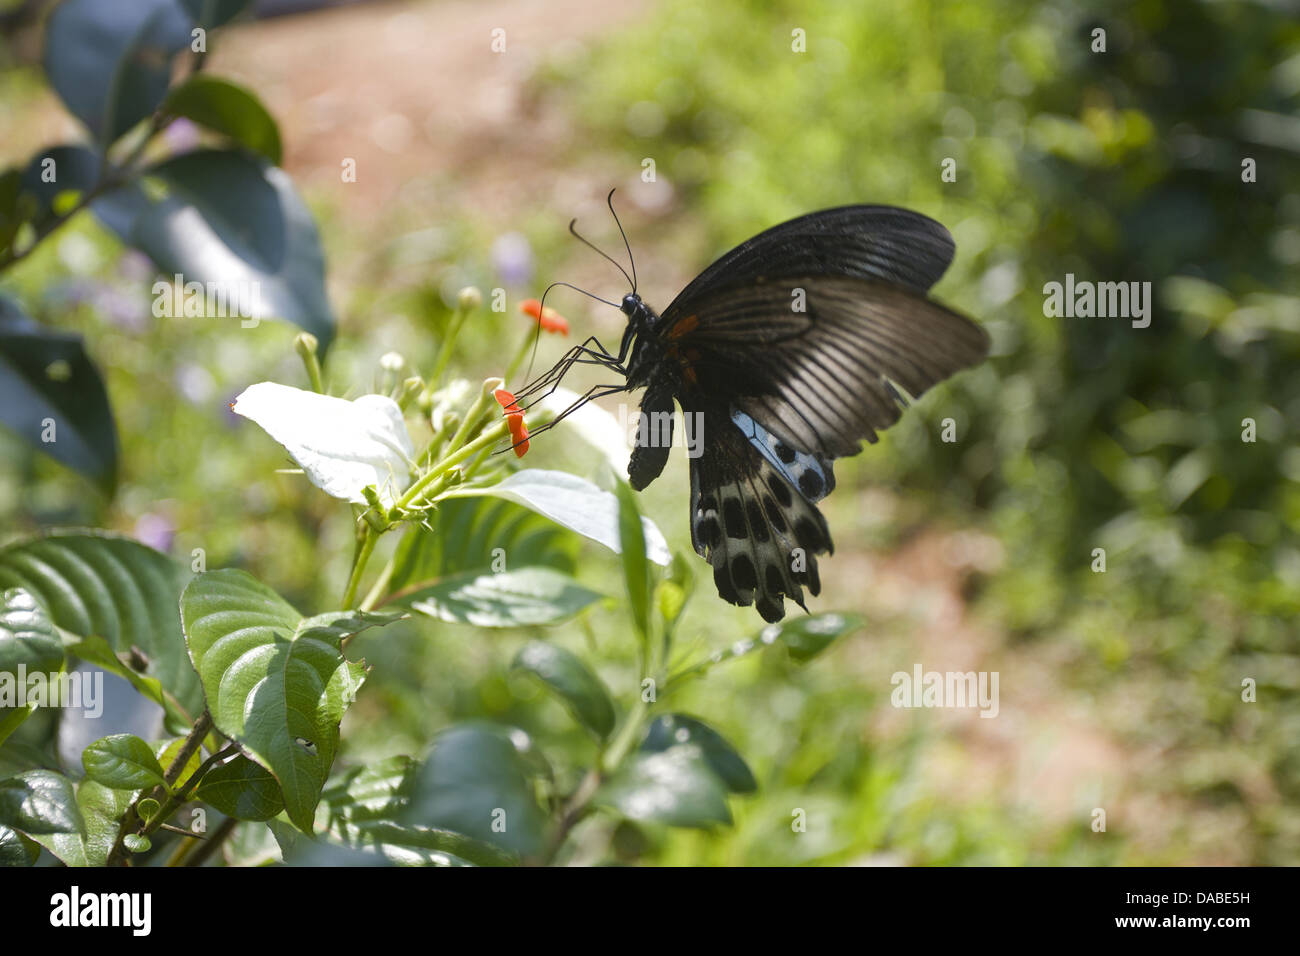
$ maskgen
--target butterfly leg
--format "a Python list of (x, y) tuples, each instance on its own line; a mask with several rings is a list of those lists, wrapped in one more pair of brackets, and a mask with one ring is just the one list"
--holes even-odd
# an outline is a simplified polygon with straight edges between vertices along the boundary
[[(518, 397), (525, 398), (551, 382), (557, 384), (574, 364), (593, 364), (620, 370), (622, 359), (609, 353), (595, 336), (591, 336), (584, 343), (573, 347), (547, 372), (523, 388)], [(589, 342), (595, 342), (599, 351), (586, 347)]]

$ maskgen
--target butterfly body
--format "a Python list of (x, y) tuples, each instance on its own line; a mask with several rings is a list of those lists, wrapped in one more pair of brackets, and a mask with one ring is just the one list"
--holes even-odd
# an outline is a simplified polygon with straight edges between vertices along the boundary
[[(781, 619), (786, 597), (806, 609), (804, 591), (820, 593), (817, 556), (832, 552), (832, 536), (816, 504), (834, 488), (833, 459), (854, 454), (900, 417), (905, 392), (913, 396), (986, 357), (988, 337), (973, 321), (928, 299), (927, 292), (949, 265), (956, 247), (944, 226), (918, 213), (886, 206), (847, 206), (809, 214), (775, 226), (726, 253), (685, 288), (661, 314), (654, 311), (633, 290), (619, 306), (629, 319), (617, 357), (605, 354), (606, 364), (626, 376), (626, 389), (643, 388), (642, 416), (669, 422), (675, 403), (695, 424), (700, 453), (690, 460), (692, 543), (711, 565), (719, 595), (733, 604), (755, 607), (766, 621)], [(667, 460), (672, 430), (640, 427), (629, 465), (629, 482), (639, 491), (659, 476)]]

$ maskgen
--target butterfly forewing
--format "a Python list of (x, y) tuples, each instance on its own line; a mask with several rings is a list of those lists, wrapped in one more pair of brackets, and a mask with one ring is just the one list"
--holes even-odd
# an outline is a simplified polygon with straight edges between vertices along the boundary
[[(856, 454), (862, 440), (875, 441), (877, 432), (894, 423), (901, 413), (899, 387), (913, 396), (985, 357), (989, 342), (983, 330), (965, 317), (900, 287), (844, 277), (806, 277), (754, 284), (708, 297), (699, 304), (698, 319), (691, 331), (680, 336), (677, 345), (700, 392), (732, 405), (798, 450), (833, 458)], [(804, 311), (793, 311), (792, 301), (802, 305)]]
[(891, 282), (924, 293), (943, 275), (954, 257), (955, 245), (947, 229), (932, 219), (908, 210), (878, 205), (852, 205), (825, 210), (798, 217), (768, 229), (726, 253), (692, 281), (662, 313), (667, 324), (699, 311), (699, 302), (714, 293), (777, 277), (794, 275), (845, 276)]

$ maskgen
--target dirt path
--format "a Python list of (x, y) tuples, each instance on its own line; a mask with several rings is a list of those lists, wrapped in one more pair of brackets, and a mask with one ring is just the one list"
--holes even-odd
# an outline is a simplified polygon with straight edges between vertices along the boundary
[[(643, 0), (591, 3), (587, 0), (441, 0), (437, 2), (370, 3), (237, 27), (213, 55), (212, 71), (244, 81), (258, 90), (280, 125), (286, 147), (285, 166), (305, 190), (333, 188), (346, 215), (364, 223), (400, 202), (410, 183), (443, 184), (443, 176), (457, 173), (445, 196), (435, 197), (445, 213), (468, 206), (489, 222), (506, 221), (509, 213), (536, 201), (539, 181), (563, 188), (566, 177), (557, 170), (541, 174), (552, 145), (565, 141), (572, 129), (565, 115), (527, 100), (526, 82), (540, 60), (575, 54), (584, 42), (634, 19), (647, 5)], [(356, 160), (356, 183), (341, 184), (341, 164), (346, 157)]]

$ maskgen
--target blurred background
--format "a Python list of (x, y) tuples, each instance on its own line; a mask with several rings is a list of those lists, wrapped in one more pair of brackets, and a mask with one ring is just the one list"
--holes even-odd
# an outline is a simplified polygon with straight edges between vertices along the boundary
[[(461, 286), (507, 289), (509, 312), (483, 314), (460, 335), (453, 367), (472, 380), (496, 374), (531, 328), (513, 305), (560, 278), (609, 298), (627, 291), (615, 269), (566, 235), (568, 219), (617, 257), (622, 245), (602, 200), (612, 186), (636, 257), (642, 295), (658, 309), (715, 256), (763, 228), (812, 209), (857, 201), (907, 206), (944, 222), (957, 238), (956, 261), (933, 295), (978, 320), (994, 339), (991, 360), (923, 398), (875, 447), (837, 464), (838, 490), (822, 504), (837, 544), (813, 610), (858, 610), (868, 625), (803, 669), (772, 653), (748, 657), (691, 686), (677, 705), (718, 727), (754, 767), (760, 793), (733, 801), (736, 826), (710, 833), (622, 827), (613, 836), (618, 859), (663, 864), (1300, 864), (1300, 374), (1300, 22), (1294, 4), (1238, 2), (872, 2), (415, 0), (338, 3), (268, 0), (214, 42), (209, 68), (256, 90), (281, 126), (285, 166), (318, 219), (340, 331), (326, 368), (335, 385), (360, 391), (381, 380), (379, 357), (392, 350), (427, 368)], [(251, 382), (304, 384), (289, 324), (242, 330), (152, 317), (152, 266), (84, 215), (5, 277), (40, 322), (84, 333), (113, 400), (122, 445), (120, 490), (111, 502), (7, 434), (0, 435), (0, 525), (6, 539), (52, 526), (113, 527), (184, 559), (201, 546), (211, 567), (244, 566), (309, 613), (336, 603), (352, 552), (350, 515), (283, 468), (281, 450), (226, 405)], [(552, 760), (577, 762), (586, 743), (559, 707), (504, 676), (523, 635), (419, 622), (361, 635), (353, 646), (375, 669), (344, 725), (344, 762), (419, 751), (447, 722), (477, 715), (516, 724), (551, 742)], [(45, 145), (81, 136), (40, 72), (40, 3), (0, 2), (0, 161), (19, 164)], [(1044, 317), (1043, 285), (1070, 274), (1095, 281), (1150, 281), (1156, 300), (1148, 329), (1121, 319)], [(924, 670), (999, 672), (1000, 713), (891, 707), (890, 674)], [(582, 651), (618, 693), (634, 690), (633, 642), (615, 609), (545, 635)], [(703, 573), (678, 639), (706, 654), (756, 633), (758, 616), (720, 602)], [(678, 453), (641, 502), (675, 547), (690, 554), (685, 457)], [(617, 340), (623, 316), (573, 294), (554, 296), (578, 336)], [(535, 444), (526, 464), (594, 473), (560, 428)], [(592, 548), (580, 575), (610, 592), (619, 586), (616, 559)], [(548, 366), (568, 343), (545, 336), (537, 359)], [(790, 832), (794, 807), (809, 811), (809, 833)], [(959, 441), (940, 441), (942, 419), (956, 420)], [(345, 158), (356, 159), (356, 183), (339, 181)], [(1106, 833), (1092, 831), (1093, 808), (1106, 810)], [(170, 128), (177, 149), (197, 130)]]

